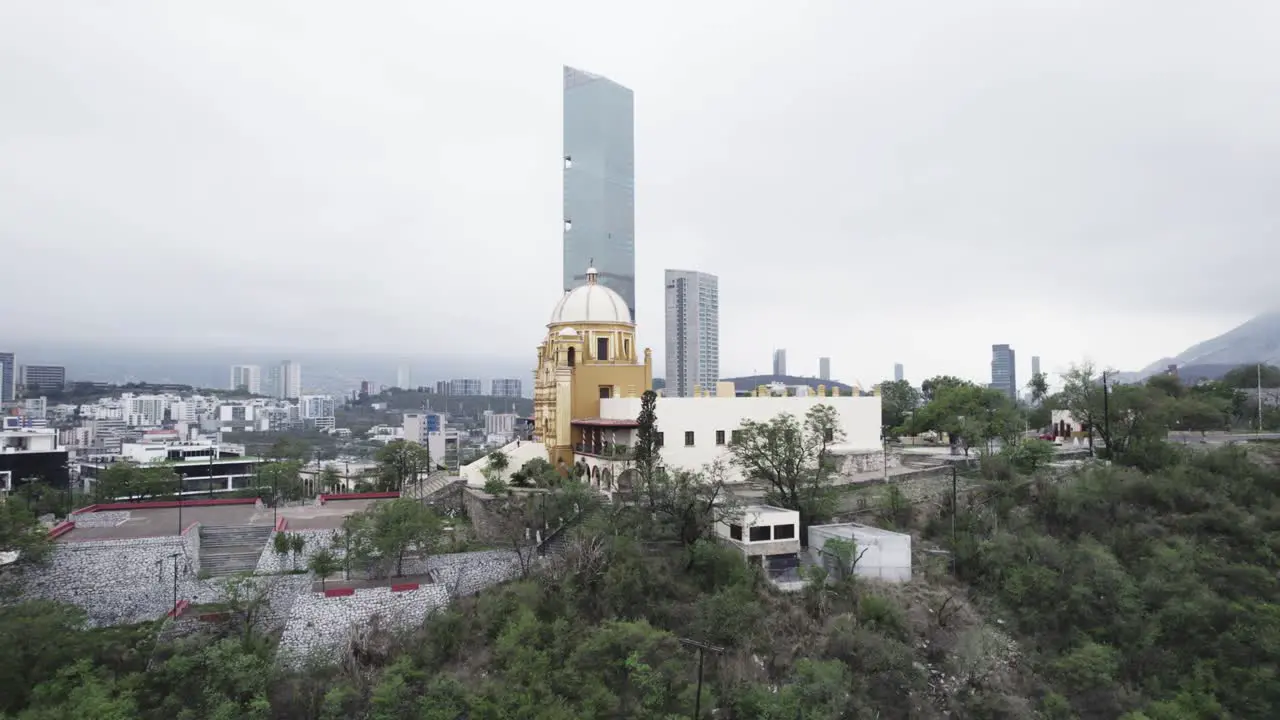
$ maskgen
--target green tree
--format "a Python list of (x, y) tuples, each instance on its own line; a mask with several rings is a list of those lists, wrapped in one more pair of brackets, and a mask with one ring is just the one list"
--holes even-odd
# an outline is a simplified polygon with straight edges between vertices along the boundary
[(269, 489), (276, 501), (282, 500), (291, 501), (300, 500), (307, 497), (307, 489), (301, 478), (301, 465), (296, 461), (281, 461), (263, 464), (259, 469), (256, 480), (262, 489)]
[[(1227, 372), (1222, 379), (1223, 384), (1234, 389), (1254, 389), (1258, 386), (1259, 372), (1259, 364), (1249, 364), (1237, 367)], [(1280, 367), (1268, 364), (1261, 364), (1261, 385), (1265, 388), (1275, 388), (1280, 387)]]
[(882, 416), (881, 421), (882, 426), (888, 430), (899, 428), (905, 425), (911, 413), (915, 412), (919, 406), (922, 398), (921, 392), (904, 379), (896, 381), (886, 381), (879, 386)]
[(431, 460), (429, 450), (422, 444), (401, 440), (394, 440), (377, 451), (374, 456), (379, 468), (379, 484), (383, 490), (402, 490), (405, 482), (415, 481), (419, 476), (431, 471)]
[(766, 422), (745, 420), (729, 446), (732, 462), (738, 466), (746, 478), (766, 483), (768, 503), (799, 511), (803, 537), (809, 525), (830, 516), (834, 502), (833, 481), (835, 477), (835, 464), (830, 448), (844, 439), (837, 412), (831, 405), (819, 404), (810, 409), (802, 422), (792, 415), (783, 413)]
[(654, 484), (658, 481), (657, 474), (661, 465), (661, 450), (658, 440), (656, 405), (657, 401), (657, 394), (651, 390), (646, 390), (641, 397), (641, 407), (637, 419), (636, 441), (633, 450), (635, 467), (649, 507), (653, 509), (655, 502), (655, 489)]
[(374, 505), (362, 512), (351, 515), (344, 522), (344, 528), (350, 532), (350, 552), (357, 561), (375, 574), (385, 576), (393, 567), (396, 576), (403, 576), (403, 562), (407, 553), (414, 552), (424, 557), (437, 547), (443, 534), (443, 523), (433, 511), (420, 503), (409, 499), (397, 499)]
[(942, 384), (934, 393), (934, 398), (917, 413), (911, 424), (912, 432), (933, 431), (946, 434), (951, 444), (960, 446), (966, 455), (973, 446), (984, 447), (997, 437), (1009, 444), (1016, 441), (1025, 427), (1023, 420), (1007, 396), (1000, 391), (963, 382)]
[(679, 470), (656, 472), (652, 488), (653, 501), (652, 511), (657, 531), (664, 536), (674, 538), (686, 547), (691, 547), (700, 540), (714, 540), (716, 524), (738, 513), (738, 506), (726, 486), (727, 469), (722, 463), (716, 462), (697, 473)]
[(549, 488), (560, 484), (562, 477), (552, 464), (542, 457), (536, 457), (527, 461), (511, 475), (510, 484), (514, 487), (540, 487)]
[(298, 557), (305, 551), (306, 543), (306, 537), (300, 533), (291, 533), (289, 536), (289, 548), (292, 558), (292, 566), (296, 570)]
[(20, 497), (12, 497), (6, 500), (0, 500), (0, 553), (17, 552), (16, 562), (26, 565), (41, 562), (51, 549), (51, 543), (48, 538), (48, 531), (40, 522), (26, 501)]
[(331, 493), (339, 491), (343, 489), (344, 481), (341, 473), (333, 465), (327, 465), (321, 472), (319, 478), (319, 488), (322, 492)]
[(323, 548), (311, 556), (308, 561), (308, 568), (316, 577), (320, 579), (323, 591), (325, 586), (326, 578), (342, 569), (342, 565), (332, 551), (327, 548)]
[(946, 388), (972, 384), (969, 382), (953, 376), (935, 376), (924, 381), (921, 386), (922, 398), (924, 402), (933, 402), (936, 398), (938, 392)]
[(312, 446), (307, 441), (295, 436), (285, 436), (276, 440), (267, 452), (267, 457), (277, 461), (293, 461), (302, 464), (309, 460), (312, 455)]
[(502, 450), (496, 450), (487, 456), (487, 467), (494, 472), (501, 473), (509, 467), (510, 461), (507, 455)]
[(1027, 385), (1031, 398), (1033, 404), (1039, 404), (1049, 395), (1048, 383), (1046, 373), (1034, 373)]

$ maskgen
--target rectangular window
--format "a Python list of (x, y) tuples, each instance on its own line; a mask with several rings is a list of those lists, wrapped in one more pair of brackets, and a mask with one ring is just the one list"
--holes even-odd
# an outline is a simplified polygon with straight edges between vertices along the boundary
[(725, 431), (721, 430), (717, 430), (715, 435), (716, 445), (719, 446), (723, 446), (725, 443)]
[(733, 430), (730, 435), (731, 443), (736, 444), (740, 443), (741, 435), (741, 430)]
[(623, 353), (624, 357), (631, 357), (630, 339), (624, 339), (623, 344)]
[(657, 447), (664, 447), (664, 432), (657, 432), (656, 434), (655, 443)]
[(771, 532), (772, 528), (769, 526), (758, 526), (749, 528), (749, 542), (759, 542), (771, 540)]
[(824, 441), (827, 442), (833, 442), (834, 438), (834, 430), (831, 428), (826, 428), (823, 433)]
[(732, 539), (740, 541), (742, 540), (742, 529), (741, 525), (735, 524), (731, 524), (729, 527), (731, 540)]
[(603, 399), (607, 399), (611, 397), (611, 386), (599, 386), (599, 398)]
[(777, 525), (773, 527), (773, 534), (775, 540), (793, 539), (795, 536), (795, 526), (792, 524), (787, 524), (785, 525)]
[(686, 431), (684, 434), (685, 447), (690, 447), (695, 445), (695, 433), (692, 431)]
[(608, 360), (608, 338), (600, 337), (602, 338), (597, 338), (597, 360)]

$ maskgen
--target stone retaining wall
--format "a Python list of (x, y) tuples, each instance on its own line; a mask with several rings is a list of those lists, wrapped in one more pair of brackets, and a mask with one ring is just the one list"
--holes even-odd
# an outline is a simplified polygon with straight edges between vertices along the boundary
[[(288, 534), (302, 535), (305, 539), (304, 549), (297, 557), (296, 567), (303, 570), (311, 557), (323, 549), (329, 549), (339, 560), (346, 555), (342, 544), (335, 547), (331, 545), (332, 537), (342, 537), (342, 530), (318, 529), (314, 530), (284, 531)], [(274, 549), (274, 539), (278, 532), (273, 532), (268, 538), (255, 570), (255, 574), (271, 574), (294, 570), (293, 554), (279, 556)]]
[(198, 580), (183, 537), (165, 537), (67, 543), (55, 545), (46, 566), (27, 569), (21, 581), (24, 599), (49, 599), (77, 605), (87, 612), (89, 623), (96, 626), (134, 623), (157, 619), (173, 608), (173, 554), (178, 553), (178, 598), (198, 602), (207, 602), (213, 599), (209, 586)]
[(378, 622), (389, 628), (402, 629), (420, 625), (432, 611), (447, 605), (449, 597), (444, 585), (422, 585), (418, 589), (395, 592), (390, 588), (360, 589), (349, 595), (328, 597), (321, 593), (305, 592), (296, 597), (279, 643), (278, 659), (283, 664), (296, 666), (309, 661), (334, 661), (352, 634), (378, 618)]

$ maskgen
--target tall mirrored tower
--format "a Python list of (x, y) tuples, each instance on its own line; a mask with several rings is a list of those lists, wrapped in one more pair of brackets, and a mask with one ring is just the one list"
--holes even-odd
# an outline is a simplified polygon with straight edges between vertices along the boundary
[(563, 102), (564, 220), (563, 287), (567, 291), (585, 284), (587, 267), (594, 266), (598, 273), (598, 281), (618, 293), (627, 303), (633, 322), (635, 318), (634, 150), (633, 94), (631, 90), (604, 77), (565, 66)]

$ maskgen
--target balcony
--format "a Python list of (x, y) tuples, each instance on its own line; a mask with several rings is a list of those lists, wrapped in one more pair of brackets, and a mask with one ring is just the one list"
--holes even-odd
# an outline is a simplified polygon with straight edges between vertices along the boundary
[(588, 442), (586, 443), (578, 443), (573, 446), (575, 454), (592, 456), (610, 460), (629, 460), (633, 458), (633, 448), (617, 443), (601, 442)]

